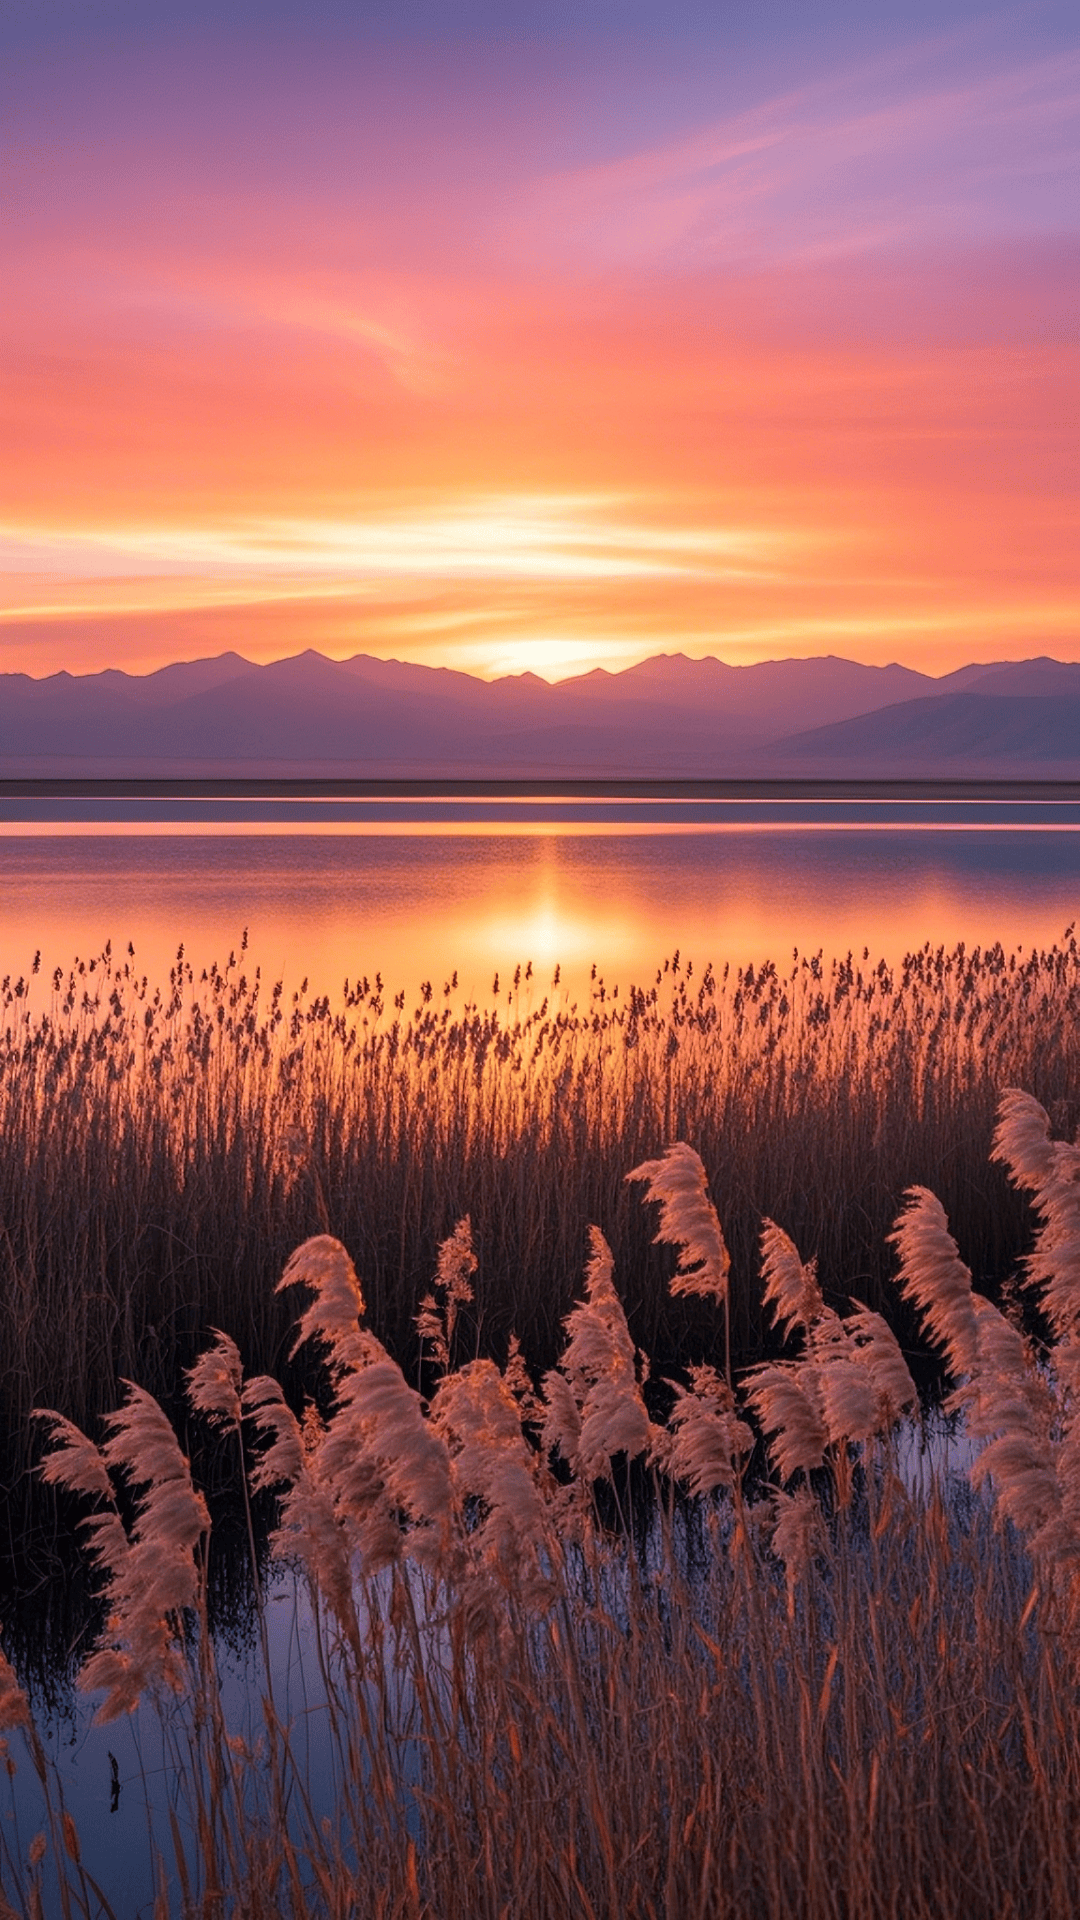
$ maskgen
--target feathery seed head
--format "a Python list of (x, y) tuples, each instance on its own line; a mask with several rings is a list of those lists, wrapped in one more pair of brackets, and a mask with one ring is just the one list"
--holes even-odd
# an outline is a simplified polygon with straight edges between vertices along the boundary
[(869, 1374), (879, 1407), (879, 1429), (890, 1428), (902, 1412), (917, 1402), (918, 1392), (895, 1336), (884, 1317), (855, 1302), (855, 1311), (844, 1323), (859, 1360)]
[(336, 1366), (340, 1368), (355, 1364), (355, 1346), (359, 1319), (365, 1310), (361, 1290), (351, 1258), (340, 1241), (328, 1234), (320, 1234), (305, 1241), (290, 1257), (277, 1288), (279, 1292), (293, 1285), (305, 1286), (315, 1297), (298, 1322), (292, 1353), (310, 1339), (317, 1339), (330, 1349)]
[(660, 1224), (654, 1243), (672, 1244), (682, 1251), (670, 1288), (671, 1294), (698, 1294), (722, 1302), (727, 1296), (730, 1261), (717, 1213), (708, 1196), (706, 1171), (698, 1155), (687, 1143), (679, 1141), (670, 1146), (661, 1158), (643, 1163), (624, 1176), (629, 1181), (647, 1183), (646, 1202), (660, 1203)]
[(822, 1464), (829, 1437), (825, 1421), (818, 1370), (811, 1360), (796, 1363), (767, 1364), (755, 1370), (745, 1396), (753, 1408), (769, 1441), (769, 1456), (784, 1481), (789, 1481), (798, 1470), (811, 1471)]
[(573, 1465), (577, 1458), (581, 1437), (581, 1418), (578, 1403), (570, 1384), (562, 1372), (553, 1370), (544, 1375), (542, 1390), (545, 1413), (542, 1431), (542, 1443), (546, 1452), (556, 1451), (567, 1464)]
[(47, 1409), (35, 1409), (32, 1417), (49, 1422), (51, 1440), (55, 1443), (51, 1452), (42, 1460), (39, 1471), (46, 1484), (59, 1485), (71, 1491), (113, 1500), (113, 1491), (105, 1461), (99, 1449), (78, 1427), (55, 1411)]
[(654, 1442), (653, 1456), (664, 1471), (684, 1484), (692, 1496), (709, 1494), (719, 1488), (732, 1489), (738, 1480), (743, 1459), (755, 1445), (753, 1431), (736, 1414), (732, 1393), (723, 1377), (706, 1364), (690, 1367), (690, 1390), (675, 1385), (676, 1401), (669, 1418), (668, 1432)]
[(827, 1536), (819, 1503), (809, 1488), (803, 1488), (793, 1495), (778, 1491), (771, 1498), (774, 1521), (771, 1539), (771, 1550), (785, 1567), (789, 1618), (794, 1616), (796, 1588), (815, 1554), (827, 1550)]
[(257, 1458), (250, 1477), (252, 1489), (257, 1491), (285, 1484), (291, 1487), (300, 1477), (305, 1462), (299, 1423), (286, 1402), (280, 1384), (270, 1376), (257, 1376), (244, 1383), (241, 1394), (243, 1412), (253, 1423), (258, 1433), (269, 1438), (270, 1443)]
[(889, 1238), (900, 1254), (899, 1283), (904, 1296), (915, 1301), (922, 1312), (932, 1339), (945, 1349), (951, 1372), (956, 1376), (972, 1373), (976, 1355), (976, 1328), (970, 1271), (961, 1259), (939, 1199), (925, 1187), (913, 1186), (906, 1194), (907, 1205)]
[(773, 1324), (786, 1336), (797, 1325), (806, 1332), (825, 1309), (816, 1274), (816, 1259), (803, 1264), (797, 1249), (789, 1236), (770, 1219), (765, 1218), (761, 1237), (762, 1272), (765, 1283), (763, 1302), (772, 1306)]
[(816, 1365), (823, 1414), (830, 1445), (866, 1442), (878, 1429), (880, 1421), (879, 1403), (868, 1368), (862, 1364), (860, 1354), (843, 1321), (833, 1312), (827, 1310), (814, 1325), (811, 1336), (813, 1358)]
[(448, 1445), (454, 1481), (460, 1497), (479, 1496), (488, 1510), (476, 1543), (482, 1555), (508, 1567), (519, 1557), (522, 1546), (538, 1547), (546, 1533), (544, 1512), (533, 1467), (533, 1457), (523, 1437), (518, 1404), (499, 1369), (490, 1360), (476, 1360), (442, 1381), (432, 1407), (432, 1425)]
[[(590, 1255), (586, 1270), (587, 1301), (575, 1305), (564, 1321), (569, 1338), (558, 1367), (568, 1384), (580, 1425), (573, 1460), (574, 1468), (590, 1480), (607, 1475), (612, 1457), (623, 1451), (633, 1458), (650, 1447), (652, 1430), (642, 1398), (636, 1370), (636, 1352), (613, 1280), (613, 1255), (602, 1233), (594, 1225), (589, 1228)], [(547, 1377), (544, 1390), (550, 1417), (545, 1427), (569, 1429)]]
[(1055, 1145), (1050, 1136), (1050, 1120), (1045, 1110), (1035, 1098), (1019, 1089), (1008, 1088), (1000, 1096), (997, 1122), (991, 1150), (991, 1159), (1005, 1165), (1013, 1184), (1039, 1195), (1053, 1184), (1057, 1173)]
[(476, 1272), (478, 1264), (472, 1241), (470, 1216), (466, 1215), (458, 1221), (452, 1234), (440, 1243), (438, 1253), (436, 1283), (443, 1291), (448, 1304), (458, 1305), (471, 1302), (473, 1298), (471, 1276)]
[(1012, 1183), (1031, 1192), (1041, 1223), (1033, 1251), (1024, 1263), (1026, 1284), (1043, 1292), (1043, 1308), (1060, 1341), (1080, 1333), (1080, 1145), (1050, 1138), (1050, 1119), (1036, 1100), (1012, 1088), (1001, 1097), (993, 1156), (1007, 1165)]
[(202, 1413), (214, 1424), (239, 1432), (243, 1412), (241, 1398), (243, 1371), (239, 1352), (233, 1340), (220, 1330), (212, 1329), (214, 1342), (186, 1373), (188, 1400), (194, 1411)]

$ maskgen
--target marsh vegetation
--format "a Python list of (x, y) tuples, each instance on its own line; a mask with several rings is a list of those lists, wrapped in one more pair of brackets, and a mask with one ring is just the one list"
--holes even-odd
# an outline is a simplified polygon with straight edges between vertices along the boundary
[[(788, 1234), (770, 1221), (761, 1231), (761, 1299), (785, 1350), (729, 1384), (726, 1321), (730, 1258), (699, 1156), (683, 1142), (632, 1170), (661, 1246), (677, 1250), (670, 1290), (714, 1315), (713, 1353), (668, 1378), (661, 1418), (645, 1402), (648, 1362), (630, 1335), (606, 1238), (593, 1226), (582, 1295), (566, 1317), (557, 1363), (537, 1380), (512, 1344), (504, 1366), (456, 1353), (478, 1270), (471, 1229), (463, 1218), (439, 1248), (433, 1283), (417, 1314), (423, 1390), (412, 1387), (373, 1331), (350, 1254), (330, 1233), (310, 1237), (288, 1261), (279, 1291), (299, 1309), (294, 1338), (317, 1354), (327, 1390), (298, 1417), (274, 1376), (245, 1377), (235, 1342), (219, 1331), (187, 1374), (187, 1403), (231, 1458), (249, 1500), (272, 1488), (280, 1504), (272, 1548), (310, 1592), (307, 1656), (322, 1685), (299, 1726), (280, 1711), (267, 1630), (258, 1710), (236, 1728), (223, 1695), (207, 1605), (209, 1514), (169, 1420), (148, 1392), (130, 1385), (99, 1446), (57, 1412), (46, 1414), (45, 1477), (82, 1501), (84, 1541), (104, 1589), (106, 1620), (79, 1677), (106, 1722), (156, 1699), (170, 1718), (168, 1845), (148, 1839), (155, 1914), (646, 1916), (1058, 1915), (1068, 1910), (1080, 1816), (1075, 1720), (1080, 1651), (1076, 1572), (1080, 1559), (1080, 1149), (1059, 1139), (1030, 1095), (1003, 1099), (994, 1156), (1034, 1204), (1038, 1232), (1018, 1282), (1044, 1328), (1038, 1343), (974, 1288), (939, 1201), (924, 1187), (909, 1192), (893, 1236), (899, 1286), (943, 1360), (975, 1449), (968, 1492), (910, 1449), (916, 1386), (888, 1323), (861, 1303), (838, 1315)], [(8, 1911), (109, 1914), (15, 1672), (0, 1661), (0, 1723), (41, 1786), (41, 1830), (22, 1848), (16, 1827), (0, 1827), (0, 1869)], [(312, 1720), (330, 1784), (311, 1779)]]
[(773, 1217), (816, 1257), (825, 1298), (839, 1305), (853, 1292), (880, 1308), (893, 1264), (886, 1237), (904, 1188), (922, 1182), (940, 1193), (980, 1285), (992, 1291), (1007, 1275), (1026, 1227), (1023, 1208), (985, 1152), (1000, 1087), (1028, 1087), (1066, 1131), (1080, 1119), (1080, 957), (1071, 930), (1056, 947), (1024, 953), (921, 949), (895, 969), (866, 957), (716, 971), (673, 956), (647, 985), (618, 988), (597, 977), (580, 997), (523, 965), (480, 1005), (462, 1000), (451, 974), (408, 996), (379, 979), (347, 981), (337, 999), (266, 982), (246, 951), (197, 978), (180, 951), (167, 982), (147, 981), (133, 955), (107, 951), (64, 970), (4, 981), (0, 1014), (0, 1301), (2, 1305), (1, 1442), (17, 1481), (32, 1407), (46, 1403), (83, 1422), (115, 1405), (127, 1378), (170, 1400), (210, 1325), (227, 1330), (256, 1369), (280, 1369), (289, 1343), (288, 1315), (270, 1284), (300, 1240), (332, 1224), (363, 1271), (371, 1325), (411, 1376), (417, 1359), (415, 1316), (442, 1238), (468, 1213), (482, 1259), (465, 1332), (472, 1351), (502, 1359), (512, 1329), (534, 1368), (551, 1366), (578, 1280), (587, 1223), (601, 1220), (617, 1258), (632, 1335), (662, 1365), (697, 1356), (710, 1330), (695, 1302), (669, 1298), (664, 1264), (622, 1174), (675, 1138), (695, 1141), (721, 1205), (732, 1262), (730, 1317), (735, 1361), (758, 1359), (768, 1338), (756, 1280), (760, 1218)]

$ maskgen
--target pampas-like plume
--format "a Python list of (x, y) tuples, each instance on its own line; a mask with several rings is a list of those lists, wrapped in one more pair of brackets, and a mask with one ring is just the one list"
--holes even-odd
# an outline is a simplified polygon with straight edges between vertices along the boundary
[(504, 1378), (518, 1405), (520, 1419), (523, 1426), (534, 1427), (541, 1425), (545, 1416), (545, 1408), (537, 1395), (516, 1334), (510, 1333), (507, 1362), (504, 1371)]
[(470, 1303), (474, 1297), (470, 1277), (476, 1272), (478, 1264), (472, 1242), (470, 1217), (466, 1215), (458, 1221), (452, 1234), (439, 1244), (435, 1284), (443, 1291), (449, 1309)]
[(644, 1201), (660, 1203), (660, 1224), (654, 1242), (672, 1244), (680, 1249), (681, 1257), (670, 1286), (671, 1294), (699, 1294), (723, 1302), (727, 1299), (730, 1261), (717, 1213), (708, 1196), (706, 1172), (697, 1152), (682, 1140), (669, 1147), (660, 1159), (644, 1162), (624, 1176), (628, 1181), (648, 1183)]
[(451, 1510), (452, 1492), (447, 1449), (423, 1416), (423, 1403), (374, 1335), (357, 1324), (364, 1304), (353, 1264), (341, 1242), (323, 1234), (304, 1243), (289, 1260), (278, 1289), (299, 1283), (314, 1291), (315, 1299), (300, 1319), (294, 1349), (313, 1336), (329, 1348), (338, 1388), (334, 1411), (311, 1463), (311, 1480), (331, 1496), (335, 1513), (371, 1562), (402, 1545), (390, 1510), (402, 1510), (415, 1525), (407, 1549), (417, 1558), (441, 1551)]
[(985, 1297), (973, 1297), (977, 1331), (977, 1363), (972, 1376), (951, 1398), (950, 1405), (965, 1408), (970, 1436), (986, 1442), (972, 1465), (970, 1476), (975, 1486), (992, 1477), (998, 1510), (1031, 1537), (1033, 1550), (1061, 1551), (1062, 1502), (1050, 1433), (1055, 1411), (1053, 1397), (1037, 1371), (1022, 1336)]
[(286, 1402), (280, 1384), (270, 1376), (257, 1376), (246, 1382), (242, 1389), (242, 1409), (260, 1434), (269, 1437), (270, 1443), (256, 1458), (250, 1473), (251, 1491), (271, 1489), (281, 1485), (291, 1486), (299, 1479), (304, 1467), (304, 1453), (300, 1425)]
[(472, 1277), (478, 1265), (472, 1242), (470, 1217), (465, 1215), (457, 1224), (452, 1234), (440, 1243), (434, 1285), (442, 1297), (441, 1307), (433, 1295), (424, 1296), (416, 1322), (421, 1339), (431, 1350), (434, 1361), (444, 1372), (449, 1364), (450, 1350), (459, 1309), (473, 1300)]
[(421, 1530), (410, 1537), (410, 1551), (423, 1555), (433, 1544), (424, 1531), (424, 1523), (433, 1523), (441, 1536), (450, 1519), (452, 1490), (447, 1445), (424, 1416), (421, 1396), (406, 1383), (400, 1368), (369, 1333), (366, 1362), (357, 1372), (347, 1374), (339, 1384), (337, 1402), (319, 1452), (319, 1473), (341, 1511), (369, 1512), (373, 1490), (373, 1470), (392, 1507), (402, 1510)]
[(543, 1382), (543, 1395), (545, 1414), (542, 1429), (542, 1444), (547, 1452), (555, 1451), (569, 1464), (577, 1460), (581, 1439), (581, 1416), (578, 1402), (570, 1385), (562, 1373), (552, 1370), (545, 1375)]
[(807, 1472), (821, 1466), (829, 1440), (824, 1414), (818, 1369), (810, 1359), (794, 1363), (765, 1364), (754, 1372), (745, 1396), (753, 1408), (769, 1441), (769, 1456), (784, 1482), (788, 1482), (799, 1469)]
[(352, 1260), (341, 1242), (327, 1233), (309, 1238), (291, 1255), (278, 1286), (278, 1292), (294, 1285), (305, 1286), (315, 1297), (298, 1322), (292, 1353), (310, 1339), (316, 1339), (328, 1348), (335, 1371), (354, 1365), (363, 1357), (358, 1351), (359, 1319), (364, 1311), (363, 1297)]
[(41, 1462), (40, 1475), (47, 1484), (60, 1485), (71, 1491), (102, 1498), (113, 1504), (114, 1495), (106, 1464), (99, 1448), (73, 1423), (52, 1409), (36, 1409), (32, 1417), (48, 1422), (53, 1449)]
[(211, 1329), (215, 1341), (186, 1373), (188, 1400), (193, 1409), (206, 1417), (214, 1424), (239, 1433), (243, 1412), (241, 1399), (243, 1372), (239, 1351), (231, 1337), (217, 1329)]
[(1062, 1143), (1051, 1140), (1049, 1116), (1034, 1097), (1019, 1089), (1009, 1087), (1000, 1096), (997, 1121), (990, 1158), (1005, 1165), (1014, 1184), (1038, 1195), (1054, 1185), (1058, 1177), (1058, 1148)]
[(845, 1328), (852, 1341), (859, 1360), (866, 1369), (878, 1400), (879, 1428), (886, 1429), (892, 1426), (903, 1411), (917, 1402), (918, 1392), (895, 1336), (883, 1317), (857, 1302), (854, 1312), (845, 1322)]
[(328, 1606), (359, 1663), (362, 1659), (362, 1647), (354, 1600), (349, 1543), (338, 1518), (332, 1493), (318, 1484), (315, 1475), (304, 1466), (281, 1501), (278, 1526), (271, 1536), (271, 1549), (276, 1558), (299, 1561), (313, 1589)]
[(546, 1537), (545, 1513), (534, 1470), (534, 1457), (523, 1438), (518, 1403), (495, 1363), (481, 1358), (459, 1369), (441, 1382), (432, 1405), (432, 1426), (447, 1442), (458, 1499), (477, 1496), (483, 1503), (487, 1514), (473, 1540), (484, 1558), (509, 1570), (520, 1560), (522, 1549), (527, 1546), (534, 1554)]
[(105, 1503), (104, 1508), (82, 1519), (78, 1525), (87, 1542), (87, 1550), (95, 1564), (111, 1579), (117, 1573), (130, 1552), (128, 1537), (120, 1517), (106, 1463), (100, 1450), (76, 1425), (52, 1410), (38, 1409), (33, 1416), (48, 1422), (54, 1449), (42, 1460), (39, 1471), (44, 1481)]
[(844, 1322), (829, 1309), (812, 1326), (811, 1344), (822, 1411), (830, 1444), (836, 1446), (864, 1443), (878, 1430), (880, 1422), (879, 1403), (868, 1368), (862, 1364), (860, 1353)]
[(668, 1432), (658, 1437), (654, 1445), (654, 1457), (667, 1473), (683, 1483), (692, 1496), (708, 1494), (721, 1487), (732, 1490), (740, 1476), (741, 1462), (754, 1446), (754, 1435), (748, 1425), (738, 1417), (730, 1388), (722, 1377), (708, 1364), (690, 1367), (690, 1390), (675, 1383), (676, 1402), (669, 1417)]
[[(329, 1606), (358, 1660), (363, 1656), (353, 1598), (349, 1548), (335, 1513), (332, 1495), (318, 1485), (309, 1465), (302, 1427), (286, 1403), (279, 1382), (265, 1375), (249, 1380), (242, 1389), (243, 1410), (260, 1434), (270, 1438), (270, 1444), (257, 1456), (249, 1477), (252, 1491), (285, 1486), (276, 1530), (271, 1537), (272, 1552), (279, 1558), (300, 1562), (313, 1588)], [(317, 1447), (311, 1448), (312, 1458), (317, 1458)]]
[(0, 1732), (31, 1726), (31, 1718), (28, 1697), (19, 1685), (14, 1670), (0, 1649)]
[(1029, 1095), (1011, 1088), (1002, 1097), (991, 1156), (1007, 1165), (1013, 1184), (1030, 1192), (1042, 1222), (1032, 1253), (1024, 1263), (1026, 1284), (1044, 1291), (1042, 1305), (1059, 1341), (1080, 1333), (1080, 1146), (1051, 1139), (1049, 1118), (1040, 1104)]
[(585, 1271), (587, 1300), (574, 1307), (564, 1321), (569, 1338), (558, 1368), (568, 1384), (579, 1427), (572, 1453), (564, 1449), (564, 1437), (570, 1444), (575, 1422), (569, 1417), (564, 1397), (548, 1376), (545, 1387), (550, 1427), (562, 1452), (580, 1476), (589, 1481), (608, 1476), (612, 1459), (622, 1452), (632, 1459), (649, 1449), (653, 1434), (636, 1375), (634, 1346), (613, 1281), (613, 1255), (600, 1229), (590, 1226), (590, 1257)]
[(815, 1554), (827, 1550), (827, 1536), (819, 1503), (809, 1488), (803, 1488), (793, 1495), (778, 1491), (772, 1495), (771, 1502), (774, 1522), (770, 1542), (772, 1552), (784, 1564), (789, 1618), (794, 1618), (796, 1588)]
[(816, 1275), (816, 1259), (804, 1264), (790, 1237), (770, 1219), (765, 1218), (761, 1237), (762, 1275), (765, 1282), (762, 1304), (771, 1305), (773, 1323), (785, 1338), (796, 1325), (807, 1332), (824, 1311), (824, 1303)]
[(96, 1558), (109, 1571), (106, 1594), (111, 1610), (103, 1638), (79, 1674), (78, 1684), (83, 1691), (104, 1690), (106, 1696), (94, 1719), (103, 1724), (136, 1707), (145, 1690), (163, 1685), (178, 1693), (184, 1689), (184, 1666), (176, 1648), (180, 1614), (198, 1601), (199, 1573), (194, 1553), (210, 1525), (205, 1502), (192, 1486), (188, 1463), (159, 1404), (145, 1391), (127, 1382), (127, 1403), (106, 1422), (110, 1435), (100, 1452), (68, 1423), (48, 1415), (63, 1444), (45, 1464), (46, 1477), (75, 1490), (113, 1498), (105, 1467), (120, 1470), (142, 1494), (130, 1543), (115, 1512), (94, 1516), (83, 1525), (92, 1533)]
[(907, 1209), (898, 1219), (889, 1240), (899, 1251), (901, 1268), (898, 1280), (905, 1297), (913, 1299), (920, 1308), (934, 1341), (944, 1347), (953, 1376), (971, 1374), (976, 1363), (976, 1324), (970, 1271), (961, 1259), (939, 1199), (925, 1187), (913, 1186), (906, 1192)]

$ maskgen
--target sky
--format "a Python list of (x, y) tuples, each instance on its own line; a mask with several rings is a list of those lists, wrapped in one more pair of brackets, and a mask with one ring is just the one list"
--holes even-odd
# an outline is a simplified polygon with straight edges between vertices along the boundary
[(529, 669), (552, 678), (676, 650), (740, 662), (829, 652), (941, 674), (969, 660), (1080, 656), (1080, 19), (1073, 5), (819, 4), (819, 0), (303, 0), (4, 0), (0, 29), (0, 671), (138, 671), (231, 648), (259, 661), (315, 647), (339, 658), (362, 651), (492, 675)]

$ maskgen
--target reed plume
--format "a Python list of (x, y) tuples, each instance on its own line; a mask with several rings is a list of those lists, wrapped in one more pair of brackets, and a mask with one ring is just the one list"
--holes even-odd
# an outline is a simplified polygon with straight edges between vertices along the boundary
[(768, 1441), (769, 1457), (785, 1485), (798, 1471), (809, 1472), (822, 1465), (829, 1442), (819, 1371), (813, 1360), (805, 1359), (799, 1362), (766, 1364), (752, 1371), (744, 1394), (755, 1414)]
[(1049, 1117), (1036, 1099), (1012, 1088), (1002, 1095), (991, 1157), (1005, 1164), (1013, 1184), (1031, 1193), (1041, 1223), (1032, 1252), (1023, 1264), (1026, 1284), (1041, 1292), (1043, 1308), (1060, 1342), (1080, 1335), (1080, 1146), (1051, 1138)]
[(791, 1494), (778, 1489), (770, 1496), (771, 1523), (770, 1550), (784, 1566), (788, 1617), (794, 1619), (798, 1586), (815, 1556), (827, 1554), (828, 1538), (819, 1502), (809, 1488), (804, 1487)]
[(333, 1369), (340, 1370), (363, 1363), (364, 1351), (358, 1323), (364, 1311), (363, 1297), (353, 1263), (342, 1242), (326, 1233), (309, 1238), (290, 1256), (278, 1285), (279, 1292), (301, 1285), (315, 1296), (296, 1324), (293, 1353), (311, 1339), (328, 1348)]
[(473, 1301), (472, 1275), (476, 1272), (478, 1264), (472, 1241), (470, 1218), (466, 1216), (458, 1221), (452, 1234), (440, 1243), (434, 1284), (435, 1292), (424, 1295), (415, 1323), (423, 1346), (428, 1347), (438, 1368), (444, 1373), (448, 1366), (459, 1308)]
[(569, 1389), (574, 1415), (570, 1414), (565, 1392), (547, 1376), (545, 1391), (552, 1431), (562, 1451), (564, 1439), (573, 1449), (564, 1455), (582, 1480), (608, 1478), (613, 1458), (622, 1453), (630, 1460), (649, 1450), (653, 1435), (637, 1376), (635, 1349), (613, 1281), (613, 1255), (599, 1228), (589, 1227), (590, 1255), (586, 1268), (586, 1301), (575, 1306), (564, 1320), (568, 1340), (558, 1370)]
[[(310, 1483), (330, 1496), (335, 1517), (345, 1525), (372, 1570), (405, 1549), (414, 1557), (439, 1558), (452, 1501), (449, 1461), (445, 1444), (424, 1416), (424, 1403), (374, 1334), (358, 1325), (364, 1301), (351, 1259), (339, 1241), (323, 1234), (305, 1243), (289, 1261), (278, 1288), (302, 1284), (316, 1296), (298, 1322), (296, 1347), (313, 1338), (328, 1349), (336, 1386), (335, 1405), (310, 1465)], [(289, 1507), (290, 1526), (302, 1525), (307, 1494), (301, 1485)], [(393, 1515), (401, 1511), (412, 1525), (407, 1538), (401, 1534)]]
[(431, 1425), (447, 1444), (459, 1512), (472, 1497), (481, 1503), (483, 1516), (478, 1527), (468, 1535), (468, 1546), (481, 1561), (510, 1577), (528, 1558), (535, 1573), (541, 1549), (550, 1536), (544, 1502), (537, 1481), (538, 1460), (523, 1438), (518, 1401), (498, 1368), (490, 1360), (476, 1360), (443, 1379), (432, 1403)]
[(242, 1399), (243, 1371), (240, 1353), (231, 1337), (217, 1329), (210, 1329), (214, 1336), (213, 1343), (186, 1372), (188, 1398), (193, 1410), (200, 1413), (214, 1424), (239, 1434), (243, 1415)]
[(738, 1415), (732, 1392), (724, 1378), (706, 1363), (689, 1368), (690, 1389), (673, 1382), (675, 1402), (668, 1420), (668, 1431), (659, 1433), (653, 1443), (653, 1457), (666, 1473), (683, 1484), (692, 1497), (707, 1495), (721, 1488), (731, 1491), (740, 1481), (742, 1463), (754, 1446), (754, 1432)]
[(119, 1571), (130, 1551), (128, 1536), (120, 1516), (112, 1483), (103, 1453), (76, 1425), (53, 1410), (37, 1409), (33, 1418), (47, 1422), (52, 1449), (41, 1461), (39, 1471), (44, 1482), (90, 1498), (97, 1504), (97, 1510), (79, 1520), (79, 1529), (86, 1542), (86, 1551), (109, 1580)]
[(827, 1309), (814, 1324), (811, 1339), (814, 1368), (814, 1390), (818, 1397), (830, 1445), (835, 1447), (866, 1442), (880, 1429), (882, 1416), (880, 1401), (861, 1350), (844, 1321)]
[(796, 1247), (787, 1234), (771, 1220), (765, 1219), (761, 1236), (762, 1275), (765, 1282), (762, 1303), (771, 1307), (773, 1323), (785, 1339), (796, 1326), (807, 1332), (824, 1311), (824, 1303), (817, 1279), (817, 1263), (814, 1259), (804, 1264)]
[(861, 1364), (867, 1371), (878, 1402), (878, 1423), (880, 1431), (891, 1427), (905, 1411), (917, 1404), (918, 1391), (895, 1335), (881, 1315), (856, 1302), (852, 1313), (845, 1320), (845, 1328)]
[(730, 1263), (728, 1252), (716, 1210), (708, 1196), (707, 1175), (698, 1153), (683, 1140), (671, 1145), (661, 1158), (641, 1163), (625, 1175), (626, 1181), (646, 1183), (645, 1201), (660, 1205), (660, 1223), (654, 1242), (677, 1246), (681, 1256), (669, 1287), (672, 1294), (696, 1294), (722, 1302), (727, 1300)]
[(970, 1379), (952, 1396), (951, 1405), (963, 1408), (970, 1437), (984, 1443), (971, 1468), (971, 1480), (976, 1487), (991, 1477), (998, 1511), (1031, 1537), (1036, 1551), (1061, 1543), (1062, 1500), (1056, 1470), (1052, 1435), (1056, 1411), (1049, 1387), (1038, 1371), (1023, 1337), (984, 1296), (973, 1296), (977, 1333), (976, 1362)]
[(269, 1443), (260, 1451), (250, 1472), (252, 1490), (257, 1491), (292, 1485), (299, 1479), (304, 1467), (304, 1450), (300, 1424), (286, 1402), (280, 1383), (269, 1376), (257, 1376), (245, 1382), (242, 1391), (242, 1412)]
[(367, 1540), (362, 1533), (357, 1537), (372, 1559), (371, 1519), (378, 1519), (380, 1544), (384, 1550), (392, 1538), (379, 1516), (387, 1511), (401, 1512), (412, 1525), (401, 1541), (402, 1548), (415, 1558), (437, 1559), (445, 1543), (452, 1504), (450, 1464), (446, 1444), (424, 1415), (424, 1402), (376, 1340), (368, 1334), (364, 1364), (341, 1378), (318, 1458), (318, 1475), (334, 1492), (335, 1510), (343, 1517), (368, 1528)]
[(934, 1342), (944, 1348), (953, 1377), (971, 1373), (976, 1365), (977, 1332), (970, 1271), (961, 1259), (941, 1202), (925, 1187), (915, 1186), (907, 1190), (907, 1210), (901, 1214), (889, 1239), (900, 1255), (899, 1285), (905, 1297), (912, 1299), (921, 1310)]
[(186, 1684), (186, 1669), (178, 1648), (184, 1610), (195, 1606), (201, 1588), (195, 1554), (209, 1530), (209, 1517), (203, 1497), (192, 1485), (189, 1465), (159, 1404), (144, 1390), (128, 1382), (126, 1405), (106, 1419), (108, 1437), (95, 1462), (93, 1444), (56, 1416), (47, 1414), (62, 1444), (44, 1463), (45, 1478), (76, 1491), (113, 1498), (105, 1467), (120, 1471), (140, 1495), (130, 1539), (114, 1510), (83, 1522), (92, 1539), (95, 1558), (108, 1575), (105, 1592), (111, 1610), (102, 1639), (79, 1673), (79, 1687), (85, 1691), (105, 1691), (94, 1720), (103, 1724), (135, 1709), (144, 1692), (162, 1687), (181, 1694)]

